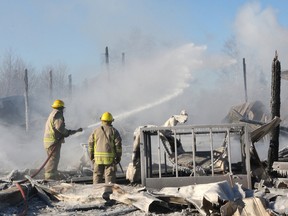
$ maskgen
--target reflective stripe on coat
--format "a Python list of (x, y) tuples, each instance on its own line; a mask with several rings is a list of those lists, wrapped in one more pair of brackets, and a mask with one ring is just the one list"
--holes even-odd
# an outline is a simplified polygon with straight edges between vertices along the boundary
[(44, 134), (44, 138), (43, 139), (45, 148), (49, 148), (52, 145), (56, 143), (64, 143), (64, 138), (67, 134), (68, 136), (68, 131), (65, 127), (65, 120), (63, 115), (63, 111), (55, 109), (53, 109), (48, 118), (46, 122)]
[(105, 124), (102, 124), (100, 127), (96, 128), (90, 136), (88, 141), (89, 145), (88, 149), (90, 157), (90, 159), (94, 159), (96, 164), (99, 164), (108, 165), (113, 163), (116, 156), (121, 157), (122, 155), (122, 140), (119, 133), (113, 126)]

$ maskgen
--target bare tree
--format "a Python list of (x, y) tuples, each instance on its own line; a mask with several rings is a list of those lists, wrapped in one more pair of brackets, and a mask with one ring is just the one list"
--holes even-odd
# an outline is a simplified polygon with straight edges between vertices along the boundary
[(26, 64), (21, 58), (14, 55), (12, 51), (8, 51), (5, 55), (0, 66), (0, 96), (3, 97), (15, 95), (23, 95), (25, 86), (24, 79), (25, 72), (26, 68), (29, 74), (30, 83), (32, 90), (35, 85), (35, 82), (36, 78), (34, 72), (34, 68), (29, 65)]
[[(66, 65), (61, 63), (59, 63), (55, 65), (49, 65), (43, 68), (42, 72), (39, 78), (38, 92), (41, 92), (42, 95), (50, 99), (50, 93), (52, 92), (49, 92), (52, 84), (53, 97), (56, 98), (64, 98), (68, 96), (68, 70)], [(50, 83), (51, 81), (51, 73), (52, 75), (52, 83)]]

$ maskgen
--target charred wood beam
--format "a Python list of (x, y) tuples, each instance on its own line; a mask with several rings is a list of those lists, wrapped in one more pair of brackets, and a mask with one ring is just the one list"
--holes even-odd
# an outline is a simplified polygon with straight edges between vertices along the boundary
[[(275, 56), (272, 63), (272, 77), (271, 82), (272, 80), (271, 87), (271, 115), (272, 119), (276, 116), (280, 117), (280, 103), (281, 105), (280, 99), (281, 79), (281, 65), (279, 60), (278, 59), (277, 51), (276, 50)], [(278, 160), (279, 144), (279, 136), (280, 128), (278, 125), (276, 128), (271, 131), (271, 136), (269, 148), (268, 153), (268, 170), (271, 174), (272, 168), (273, 162)]]

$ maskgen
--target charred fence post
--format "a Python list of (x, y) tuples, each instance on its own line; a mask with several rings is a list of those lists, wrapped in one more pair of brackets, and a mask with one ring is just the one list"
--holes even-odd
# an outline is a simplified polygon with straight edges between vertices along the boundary
[(247, 103), (248, 102), (247, 87), (247, 83), (246, 79), (247, 81), (246, 76), (246, 67), (245, 58), (243, 58), (243, 70), (244, 80), (244, 84), (245, 98), (245, 102)]
[[(278, 55), (276, 50), (275, 55), (275, 56), (272, 63), (272, 69), (271, 90), (271, 117), (272, 119), (276, 116), (280, 117), (280, 106), (281, 100), (280, 102), (281, 72), (281, 65), (279, 60), (278, 59)], [(280, 126), (278, 125), (275, 129), (271, 131), (271, 135), (269, 148), (268, 153), (268, 172), (270, 173), (272, 172), (272, 168), (273, 162), (278, 160), (279, 144), (279, 138)]]
[(29, 130), (29, 110), (28, 95), (28, 73), (26, 68), (25, 70), (24, 79), (25, 87), (25, 91), (24, 95), (25, 101), (25, 118), (26, 132), (30, 131)]
[(106, 46), (105, 51), (105, 60), (106, 66), (108, 77), (108, 81), (110, 81), (110, 77), (109, 66), (109, 57), (108, 46)]
[(49, 93), (50, 95), (49, 96), (51, 101), (53, 98), (53, 81), (52, 70), (50, 70), (49, 73)]
[(125, 54), (126, 53), (122, 52), (122, 65), (124, 68), (125, 64)]

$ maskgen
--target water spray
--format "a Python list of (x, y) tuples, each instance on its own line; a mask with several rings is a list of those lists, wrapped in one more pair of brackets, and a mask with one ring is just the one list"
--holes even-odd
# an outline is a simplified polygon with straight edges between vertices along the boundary
[[(157, 106), (166, 102), (167, 102), (183, 93), (183, 90), (184, 88), (180, 89), (176, 89), (176, 90), (174, 93), (167, 95), (161, 99), (155, 102), (149, 103), (140, 107), (136, 108), (126, 112), (124, 112), (115, 116), (114, 115), (114, 119), (120, 120), (128, 117), (135, 114), (153, 107)], [(89, 125), (88, 126), (83, 128), (83, 132), (77, 134), (79, 135), (83, 134), (86, 129), (88, 129), (96, 127), (101, 125), (101, 122), (97, 122), (97, 123)], [(188, 87), (188, 84), (187, 86), (184, 87)]]

